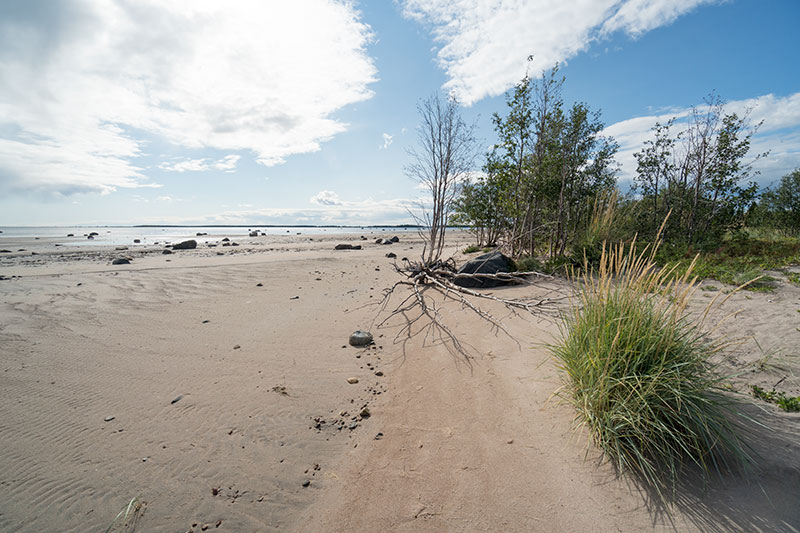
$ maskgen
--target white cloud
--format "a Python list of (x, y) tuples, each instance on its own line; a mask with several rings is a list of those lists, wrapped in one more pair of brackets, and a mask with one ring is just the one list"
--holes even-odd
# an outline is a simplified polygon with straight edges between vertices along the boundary
[[(771, 94), (749, 99), (729, 102), (725, 108), (725, 112), (735, 112), (742, 117), (750, 109), (750, 122), (755, 125), (763, 120), (763, 124), (751, 141), (750, 156), (770, 150), (770, 156), (757, 162), (755, 168), (762, 172), (759, 181), (766, 185), (783, 175), (800, 166), (800, 131), (785, 132), (789, 128), (800, 128), (800, 92), (783, 97), (777, 97)], [(633, 154), (642, 148), (644, 141), (652, 138), (652, 128), (656, 122), (666, 123), (672, 117), (676, 117), (675, 132), (680, 131), (691, 109), (674, 109), (657, 115), (637, 117), (615, 123), (605, 128), (602, 134), (614, 137), (621, 146), (616, 160), (622, 165), (620, 178), (623, 183), (629, 183), (636, 174), (636, 162)]]
[(378, 147), (380, 148), (378, 149), (388, 149), (388, 148), (393, 142), (393, 136), (387, 133), (383, 133), (382, 135), (383, 141), (383, 145)]
[(591, 42), (617, 31), (622, 31), (634, 36), (669, 23), (701, 4), (713, 3), (715, 0), (502, 0), (404, 0), (404, 15), (430, 27), (435, 40), (441, 44), (437, 59), (449, 78), (444, 86), (468, 105), (488, 96), (501, 94), (524, 76), (529, 67), (528, 56), (534, 55), (533, 71), (539, 72), (574, 56), (588, 47)]
[(41, 10), (36, 3), (0, 3), (0, 190), (66, 194), (82, 191), (108, 192), (120, 187), (155, 186), (136, 162), (149, 138), (156, 137), (187, 148), (252, 152), (260, 164), (278, 165), (289, 155), (320, 150), (320, 144), (348, 127), (332, 117), (337, 109), (372, 97), (369, 84), (376, 80), (376, 68), (365, 50), (373, 35), (350, 2), (339, 0), (299, 0), (288, 2), (186, 0), (166, 2), (154, 0), (108, 2), (101, 0), (49, 3)]
[(238, 161), (241, 157), (238, 155), (228, 155), (216, 161), (207, 158), (199, 159), (192, 159), (175, 162), (174, 163), (164, 162), (158, 165), (158, 168), (168, 171), (181, 172), (191, 171), (198, 172), (212, 170), (221, 170), (227, 172), (234, 172)]
[(323, 190), (318, 193), (309, 199), (310, 202), (315, 204), (327, 206), (342, 205), (342, 203), (337, 194), (333, 191)]

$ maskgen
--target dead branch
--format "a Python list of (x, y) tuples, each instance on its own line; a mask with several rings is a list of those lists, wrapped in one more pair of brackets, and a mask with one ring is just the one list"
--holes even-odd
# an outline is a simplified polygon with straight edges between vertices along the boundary
[[(376, 327), (381, 327), (397, 316), (403, 317), (404, 323), (395, 337), (395, 342), (402, 342), (404, 349), (407, 342), (417, 335), (423, 334), (425, 340), (432, 339), (442, 342), (450, 349), (468, 360), (472, 358), (467, 347), (444, 321), (435, 302), (435, 296), (440, 296), (443, 300), (458, 302), (463, 309), (467, 309), (489, 324), (493, 332), (501, 332), (517, 342), (501, 321), (478, 305), (474, 300), (487, 300), (502, 304), (514, 315), (524, 312), (541, 319), (555, 319), (558, 315), (557, 303), (567, 298), (563, 290), (555, 285), (548, 288), (543, 296), (524, 298), (506, 298), (456, 285), (456, 281), (461, 279), (496, 280), (516, 285), (534, 285), (543, 289), (543, 281), (556, 279), (551, 276), (537, 272), (516, 272), (489, 274), (481, 273), (457, 273), (454, 258), (435, 261), (429, 264), (405, 260), (402, 264), (394, 263), (395, 271), (404, 277), (383, 292), (379, 313), (387, 310), (391, 299), (398, 289), (408, 286), (409, 292)], [(419, 329), (414, 330), (422, 321), (426, 322)]]

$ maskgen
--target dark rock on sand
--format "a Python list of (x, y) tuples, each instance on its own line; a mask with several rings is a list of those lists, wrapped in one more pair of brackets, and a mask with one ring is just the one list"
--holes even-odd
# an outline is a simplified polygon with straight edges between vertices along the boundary
[(229, 242), (230, 240), (229, 238), (226, 237), (220, 240), (223, 242)]
[[(475, 274), (473, 273), (492, 274), (516, 271), (516, 266), (513, 260), (498, 251), (494, 251), (479, 256), (465, 263), (458, 271), (458, 273)], [(453, 282), (458, 286), (470, 288), (490, 288), (510, 284), (504, 280), (461, 278), (456, 277)]]
[(258, 231), (253, 231), (249, 232), (249, 237), (257, 237), (259, 236)]
[(165, 249), (161, 251), (163, 255), (168, 255), (173, 253), (172, 250), (168, 249)]
[(180, 401), (183, 397), (182, 393), (181, 395), (179, 395), (171, 401), (171, 404), (174, 404)]
[(4, 250), (0, 250), (0, 253), (12, 253), (12, 251), (11, 250), (3, 249)]
[(89, 236), (97, 236), (100, 234), (96, 232), (91, 232), (90, 231)]
[(135, 239), (132, 241), (136, 244), (137, 244), (141, 243), (141, 239)]
[(187, 240), (172, 246), (173, 250), (182, 250), (195, 249), (197, 246), (197, 242), (194, 240)]
[(360, 250), (362, 249), (361, 245), (343, 244), (338, 244), (335, 246), (335, 250)]
[(349, 339), (349, 343), (353, 346), (365, 346), (371, 344), (373, 341), (373, 337), (371, 333), (359, 330), (357, 330), (350, 335)]
[(398, 236), (392, 236), (389, 240), (394, 243), (398, 243), (400, 239), (399, 238)]
[(132, 262), (127, 258), (116, 258), (112, 261), (112, 265), (120, 265), (129, 264)]
[(386, 254), (385, 257), (390, 258), (395, 258), (397, 257), (395, 253), (391, 252), (390, 252)]
[[(70, 233), (71, 234), (67, 234), (67, 237), (74, 237), (74, 234)], [(2, 233), (1, 231), (0, 233)]]

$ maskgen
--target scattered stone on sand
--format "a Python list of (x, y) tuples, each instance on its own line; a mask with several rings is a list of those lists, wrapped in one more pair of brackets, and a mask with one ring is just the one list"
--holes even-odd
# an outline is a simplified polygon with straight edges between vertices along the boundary
[(128, 250), (128, 247), (124, 246), (119, 246), (114, 249), (117, 251), (123, 251)]
[(210, 322), (210, 320), (206, 319), (202, 321), (202, 324), (206, 324)]
[(385, 257), (390, 258), (395, 258), (398, 256), (395, 254), (396, 253), (390, 252), (386, 254)]
[(382, 432), (378, 432), (374, 438), (374, 440), (381, 440), (383, 438), (384, 434)]
[(183, 397), (183, 395), (181, 394), (179, 395), (173, 399), (170, 403), (174, 405), (175, 404), (180, 401)]
[(241, 346), (237, 344), (232, 347), (234, 348), (232, 349), (237, 350), (241, 348)]
[(302, 484), (303, 487), (306, 488), (310, 486), (311, 482), (310, 480), (305, 480)]
[(263, 283), (260, 283), (260, 282), (255, 285), (258, 287), (263, 287)]
[(3, 249), (1, 251), (0, 249), (0, 253), (12, 253), (12, 251), (11, 250)]
[(335, 250), (360, 250), (362, 249), (361, 245), (356, 245), (348, 244), (344, 243), (346, 244), (338, 244), (335, 246)]
[(120, 265), (129, 264), (132, 262), (127, 258), (116, 258), (112, 261), (112, 265)]
[(385, 374), (381, 371), (376, 371), (375, 374), (376, 376), (381, 377)]
[(365, 407), (360, 411), (359, 416), (362, 418), (369, 418), (371, 415), (371, 413), (368, 407)]
[(139, 239), (135, 239), (132, 241), (136, 244), (137, 244), (141, 243), (141, 240)]
[(248, 233), (249, 237), (258, 237), (258, 231), (252, 231)]
[(291, 300), (296, 300), (300, 298), (299, 296), (294, 296), (289, 299)]
[(97, 232), (91, 232), (90, 231), (89, 236), (94, 237), (92, 236), (97, 236), (100, 234)]
[(204, 232), (198, 232), (197, 231), (196, 236), (205, 236), (208, 234)]
[(173, 253), (172, 250), (168, 249), (165, 249), (161, 251), (163, 255), (168, 255)]
[(215, 253), (217, 254), (216, 255), (220, 256), (224, 255), (224, 252), (220, 251), (219, 251)]
[(393, 243), (398, 243), (400, 240), (398, 236), (392, 236), (389, 240)]
[(195, 249), (197, 246), (197, 242), (194, 240), (187, 240), (172, 246), (173, 250), (182, 250)]
[(351, 378), (347, 378), (347, 383), (352, 384), (357, 384), (359, 381), (359, 379), (355, 377), (349, 377)]
[[(474, 274), (472, 273), (494, 274), (514, 271), (516, 266), (513, 260), (498, 251), (493, 251), (479, 256), (465, 263), (458, 271), (459, 273)], [(484, 279), (460, 278), (456, 277), (453, 281), (457, 286), (472, 288), (491, 288), (509, 284), (509, 282), (493, 279)]]
[(373, 337), (371, 333), (359, 330), (357, 330), (350, 335), (349, 340), (350, 345), (355, 346), (365, 346), (371, 344), (373, 341)]
[(224, 238), (220, 240), (223, 242), (228, 242), (231, 240), (227, 237)]
[(94, 236), (90, 235), (88, 236), (87, 237), (88, 240), (93, 240), (94, 238)]
[(66, 237), (74, 237), (74, 234), (70, 233), (66, 235), (68, 236)]
[(106, 416), (104, 419), (105, 422), (109, 422), (114, 420), (115, 418), (115, 416)]

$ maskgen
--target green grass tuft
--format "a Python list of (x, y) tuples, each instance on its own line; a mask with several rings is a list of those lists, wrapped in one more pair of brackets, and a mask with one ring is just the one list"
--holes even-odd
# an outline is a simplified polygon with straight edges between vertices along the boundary
[(788, 396), (783, 392), (778, 392), (774, 389), (771, 391), (767, 391), (759, 386), (753, 385), (751, 388), (753, 396), (764, 401), (775, 404), (785, 411), (790, 412), (800, 412), (800, 397), (794, 397)]
[(581, 286), (570, 312), (565, 316), (559, 337), (551, 349), (563, 372), (564, 386), (560, 393), (575, 407), (577, 425), (587, 427), (592, 440), (620, 471), (630, 473), (652, 486), (664, 498), (666, 489), (674, 489), (684, 466), (696, 465), (705, 474), (739, 469), (753, 462), (736, 419), (741, 419), (730, 396), (723, 393), (724, 381), (708, 360), (722, 346), (709, 340), (702, 330), (702, 321), (687, 314), (686, 307), (696, 288), (696, 278), (691, 278), (693, 265), (684, 269), (682, 277), (675, 277), (675, 267), (656, 268), (654, 251), (637, 253), (635, 243), (626, 248), (621, 244), (609, 252), (604, 249), (595, 269), (585, 269), (578, 282)]

